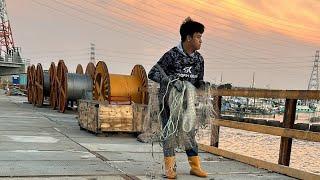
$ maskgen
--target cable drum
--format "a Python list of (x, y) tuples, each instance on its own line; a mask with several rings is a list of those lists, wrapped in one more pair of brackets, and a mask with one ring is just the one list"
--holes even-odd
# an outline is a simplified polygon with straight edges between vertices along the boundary
[(94, 96), (95, 100), (104, 101), (114, 102), (119, 103), (132, 102), (140, 104), (148, 104), (148, 95), (147, 91), (148, 83), (147, 76), (144, 68), (140, 65), (136, 65), (133, 69), (130, 75), (109, 74), (108, 69), (104, 61), (99, 61), (96, 67), (96, 71), (94, 81)]
[(68, 100), (72, 100), (74, 101), (79, 99), (83, 97), (85, 92), (88, 91), (92, 91), (92, 80), (90, 76), (81, 74), (69, 73), (67, 75), (67, 90)]
[(90, 76), (93, 81), (94, 79), (96, 69), (95, 65), (91, 62), (90, 61), (87, 65), (86, 69), (85, 74)]
[(59, 60), (57, 70), (58, 102), (59, 112), (64, 112), (67, 106), (67, 102), (70, 101), (74, 101), (83, 98), (86, 91), (92, 91), (92, 79), (87, 75), (78, 74), (74, 73), (68, 73), (68, 70), (63, 60)]
[[(94, 87), (94, 79), (96, 68), (94, 64), (95, 63), (89, 62), (87, 65), (85, 73), (87, 75), (91, 78), (92, 82), (92, 87)], [(85, 94), (85, 98), (88, 99), (92, 100), (93, 98), (93, 89), (89, 90), (91, 91), (86, 91)]]
[(54, 62), (52, 62), (49, 69), (50, 86), (50, 104), (52, 108), (52, 109), (56, 109), (57, 105), (57, 83), (56, 85), (57, 81), (56, 79), (57, 77), (57, 70)]
[(44, 93), (45, 97), (49, 97), (50, 95), (50, 78), (49, 73), (48, 71), (44, 71), (44, 75), (43, 73), (44, 77)]
[(27, 69), (27, 93), (28, 103), (31, 103), (32, 102), (31, 87), (31, 79), (30, 75), (31, 69), (30, 71), (31, 67), (32, 66), (28, 66)]
[[(136, 97), (133, 99), (135, 99), (142, 104), (148, 104), (149, 97), (148, 90), (148, 80), (146, 72), (143, 66), (141, 65), (135, 65), (131, 72), (131, 76), (132, 76), (139, 80), (138, 86), (137, 89)], [(136, 102), (135, 100), (134, 102)]]
[(78, 64), (76, 68), (76, 74), (84, 74), (83, 71), (82, 65), (80, 64)]
[(40, 107), (43, 105), (44, 99), (45, 97), (49, 97), (50, 95), (50, 82), (49, 73), (44, 71), (43, 70), (42, 66), (39, 62), (37, 65), (35, 80), (35, 92), (36, 96), (35, 105), (38, 105), (36, 106)]
[(97, 64), (95, 71), (94, 77), (93, 96), (95, 100), (102, 101), (106, 101), (110, 96), (110, 78), (107, 66), (106, 65), (103, 61), (99, 61)]
[(137, 91), (139, 83), (139, 79), (135, 76), (131, 76), (121, 75), (111, 74), (110, 77), (110, 84), (112, 87), (110, 88), (111, 92), (111, 94), (109, 100), (110, 101), (115, 101), (119, 102), (124, 101), (132, 101), (137, 103), (141, 103), (140, 97), (136, 97), (138, 96)]
[(29, 88), (30, 99), (30, 103), (35, 104), (36, 99), (35, 88), (35, 66), (33, 65), (31, 65), (30, 69), (29, 80), (30, 90)]

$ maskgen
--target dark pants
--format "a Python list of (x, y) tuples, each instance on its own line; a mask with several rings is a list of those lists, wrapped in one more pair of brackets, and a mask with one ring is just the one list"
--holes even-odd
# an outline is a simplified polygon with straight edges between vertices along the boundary
[[(198, 156), (198, 147), (197, 143), (195, 139), (195, 130), (192, 130), (192, 131), (186, 134), (186, 138), (184, 142), (186, 153), (188, 157), (193, 156)], [(175, 137), (170, 136), (170, 137), (163, 141), (163, 148), (164, 156), (166, 157), (175, 156), (175, 144), (174, 139)], [(164, 103), (165, 105), (163, 110), (161, 114), (162, 127), (163, 129), (166, 125), (170, 115), (170, 109), (168, 105), (168, 96), (165, 97)], [(159, 97), (160, 111), (162, 108), (162, 103), (163, 99), (161, 98), (164, 97), (160, 95)]]

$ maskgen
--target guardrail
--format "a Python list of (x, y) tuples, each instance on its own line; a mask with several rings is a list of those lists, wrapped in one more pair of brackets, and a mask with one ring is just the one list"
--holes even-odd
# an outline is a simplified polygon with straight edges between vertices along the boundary
[[(316, 142), (320, 142), (320, 133), (318, 132), (307, 131), (294, 129), (297, 99), (301, 99), (305, 100), (309, 99), (320, 100), (320, 91), (312, 90), (274, 90), (252, 89), (218, 89), (212, 91), (215, 101), (216, 112), (218, 117), (211, 123), (213, 123), (211, 135), (210, 146), (201, 144), (198, 146), (203, 150), (215, 154), (240, 161), (245, 163), (277, 172), (301, 179), (320, 179), (319, 175), (295, 169), (289, 167), (290, 161), (292, 142), (292, 138), (296, 139)], [(273, 98), (286, 99), (282, 127), (276, 127), (245, 122), (238, 122), (230, 120), (221, 119), (221, 104), (222, 96), (254, 97), (255, 98)], [(234, 153), (218, 148), (219, 142), (219, 136), (220, 126), (267, 134), (277, 136), (281, 136), (278, 164), (268, 162)]]

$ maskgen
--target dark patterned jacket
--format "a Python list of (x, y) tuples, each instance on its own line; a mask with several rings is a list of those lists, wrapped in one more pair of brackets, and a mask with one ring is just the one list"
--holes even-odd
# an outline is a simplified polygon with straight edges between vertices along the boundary
[(198, 89), (203, 81), (204, 71), (204, 62), (203, 58), (200, 53), (196, 51), (191, 55), (186, 55), (183, 51), (181, 45), (173, 48), (164, 54), (160, 59), (155, 66), (154, 65), (148, 74), (148, 78), (156, 82), (160, 83), (160, 87), (159, 98), (163, 97), (166, 90), (167, 84), (162, 81), (167, 75), (171, 80), (178, 78), (181, 80), (192, 82), (191, 83)]

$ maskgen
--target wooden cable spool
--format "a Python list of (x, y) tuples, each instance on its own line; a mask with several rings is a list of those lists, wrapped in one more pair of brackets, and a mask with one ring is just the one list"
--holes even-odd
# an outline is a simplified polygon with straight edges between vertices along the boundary
[[(92, 88), (94, 85), (94, 79), (96, 68), (94, 64), (95, 63), (89, 62), (87, 65), (85, 74), (89, 76), (91, 78), (92, 82)], [(93, 97), (93, 88), (91, 91), (86, 94), (87, 98), (87, 99), (91, 99), (92, 101)]]
[(31, 84), (30, 73), (30, 68), (32, 67), (28, 66), (27, 69), (27, 95), (28, 103), (31, 103), (32, 101), (31, 89), (31, 85), (30, 82)]
[(95, 100), (103, 101), (107, 100), (111, 103), (112, 102), (129, 102), (133, 101), (134, 103), (143, 104), (148, 104), (148, 92), (147, 94), (148, 82), (146, 72), (142, 65), (135, 65), (130, 75), (109, 74), (108, 69), (106, 65), (103, 61), (99, 61), (96, 67), (96, 71), (94, 81), (94, 88), (93, 93)]
[(36, 99), (35, 88), (35, 66), (33, 65), (31, 65), (30, 70), (30, 89), (29, 94), (30, 92), (31, 102), (29, 103), (35, 104)]
[(70, 101), (74, 101), (82, 98), (84, 95), (86, 91), (92, 91), (92, 80), (90, 76), (81, 74), (72, 73), (68, 73), (68, 70), (63, 60), (60, 60), (58, 64), (57, 71), (58, 99), (58, 107), (60, 112), (64, 112), (67, 106), (67, 102)]
[(50, 104), (52, 108), (52, 109), (56, 109), (57, 105), (57, 79), (56, 81), (57, 77), (57, 70), (54, 62), (52, 62), (49, 69), (50, 85)]
[(108, 97), (110, 97), (110, 78), (107, 66), (106, 65), (103, 61), (99, 61), (97, 64), (95, 72), (94, 81), (95, 82), (93, 88), (93, 96), (95, 100), (102, 101), (108, 100)]
[(93, 81), (94, 81), (95, 73), (96, 69), (95, 65), (91, 62), (90, 61), (87, 65), (85, 74), (90, 76)]
[(67, 94), (66, 96), (67, 90), (66, 74), (68, 73), (68, 70), (63, 60), (59, 60), (57, 68), (57, 74), (56, 78), (57, 86), (57, 105), (60, 112), (64, 112), (67, 104)]
[(38, 62), (35, 76), (35, 92), (36, 96), (35, 105), (36, 105), (39, 107), (43, 106), (44, 98), (49, 96), (50, 94), (50, 81), (49, 74), (48, 72), (44, 72), (41, 64), (39, 63)]
[(78, 64), (76, 68), (76, 74), (84, 74), (83, 69), (81, 64)]

